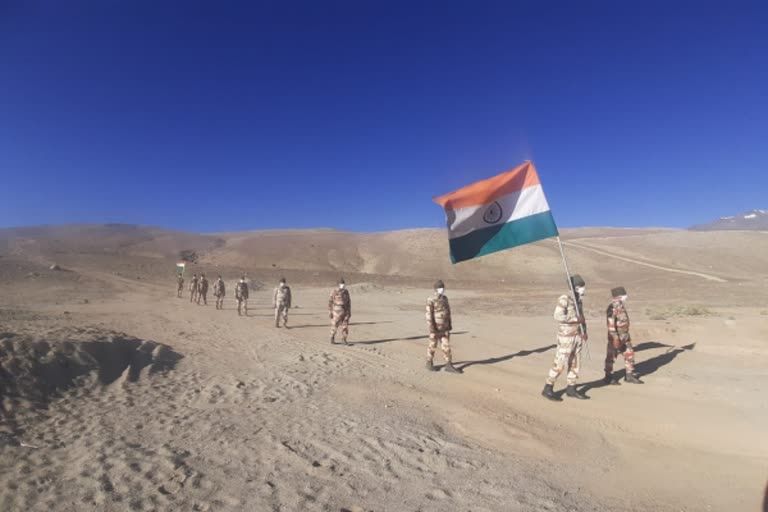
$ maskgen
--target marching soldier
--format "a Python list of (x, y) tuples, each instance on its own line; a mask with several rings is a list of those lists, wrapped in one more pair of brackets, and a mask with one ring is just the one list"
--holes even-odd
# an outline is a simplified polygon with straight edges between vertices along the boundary
[(183, 276), (180, 272), (177, 277), (177, 297), (181, 299), (183, 292), (184, 280)]
[(628, 296), (624, 287), (617, 287), (612, 289), (613, 300), (607, 309), (607, 325), (608, 335), (607, 352), (605, 362), (605, 383), (616, 385), (620, 384), (618, 380), (612, 377), (614, 363), (620, 352), (623, 356), (625, 369), (625, 382), (636, 384), (643, 384), (635, 372), (634, 352), (629, 331), (630, 327), (630, 321), (625, 305)]
[(249, 296), (248, 284), (247, 283), (244, 276), (241, 277), (236, 286), (235, 291), (235, 296), (237, 303), (238, 315), (241, 316), (242, 315), (241, 311), (244, 310), (245, 316), (248, 316), (248, 308), (247, 303)]
[(331, 291), (328, 304), (329, 313), (329, 317), (331, 321), (331, 331), (330, 340), (331, 344), (335, 344), (335, 337), (340, 326), (341, 328), (343, 345), (349, 345), (348, 340), (348, 327), (351, 316), (351, 300), (349, 292), (345, 287), (345, 281), (341, 277), (338, 282), (338, 286)]
[(451, 313), (450, 306), (447, 297), (444, 293), (445, 289), (444, 283), (440, 280), (434, 284), (435, 294), (429, 297), (426, 302), (426, 318), (429, 330), (429, 342), (427, 354), (426, 368), (431, 371), (437, 371), (437, 369), (433, 364), (434, 355), (439, 340), (444, 357), (446, 363), (442, 370), (451, 373), (462, 373), (459, 369), (453, 366), (452, 361), (452, 353), (450, 343), (450, 331), (452, 330)]
[(223, 281), (221, 276), (219, 275), (216, 280), (213, 287), (213, 292), (216, 299), (216, 309), (223, 309), (223, 302), (225, 294), (225, 285)]
[(588, 340), (585, 320), (582, 313), (582, 299), (585, 292), (585, 282), (579, 275), (575, 275), (570, 278), (575, 293), (577, 302), (568, 294), (560, 296), (553, 317), (559, 324), (557, 339), (557, 347), (553, 365), (546, 379), (542, 395), (550, 400), (557, 401), (561, 399), (552, 391), (556, 380), (567, 367), (567, 381), (566, 396), (578, 399), (587, 399), (588, 397), (578, 392), (575, 386), (579, 375), (581, 352), (584, 342)]
[(209, 283), (205, 276), (205, 274), (201, 274), (198, 283), (197, 304), (200, 304), (200, 300), (203, 300), (204, 305), (207, 305), (207, 295)]
[(197, 297), (198, 285), (198, 279), (195, 273), (192, 277), (191, 279), (189, 288), (190, 294), (190, 302), (191, 302), (195, 301)]
[(286, 283), (285, 278), (281, 278), (278, 287), (275, 288), (273, 296), (273, 306), (275, 309), (275, 326), (279, 328), (280, 326), (280, 319), (282, 319), (284, 327), (288, 328), (287, 322), (288, 320), (288, 312), (291, 307), (292, 300), (290, 287)]

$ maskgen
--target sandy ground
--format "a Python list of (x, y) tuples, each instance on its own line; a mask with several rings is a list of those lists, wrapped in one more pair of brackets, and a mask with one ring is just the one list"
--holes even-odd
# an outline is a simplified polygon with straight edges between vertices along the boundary
[[(48, 271), (43, 262), (13, 254), (0, 259), (0, 380), (3, 404), (0, 432), (0, 510), (530, 511), (759, 511), (768, 470), (766, 367), (768, 363), (768, 306), (762, 278), (736, 280), (740, 273), (650, 257), (642, 260), (662, 268), (637, 265), (631, 281), (642, 291), (667, 281), (669, 294), (632, 293), (629, 301), (639, 370), (647, 384), (601, 387), (605, 337), (602, 314), (608, 302), (606, 281), (590, 288), (585, 302), (592, 335), (580, 382), (592, 400), (548, 402), (539, 395), (554, 352), (555, 326), (551, 314), (560, 289), (523, 282), (510, 289), (468, 285), (447, 290), (454, 308), (454, 358), (463, 375), (427, 372), (423, 367), (427, 339), (422, 305), (430, 290), (398, 276), (356, 276), (351, 285), (354, 310), (349, 347), (329, 345), (326, 307), (329, 288), (315, 283), (325, 277), (297, 271), (289, 329), (274, 328), (268, 288), (252, 292), (249, 317), (238, 317), (230, 295), (223, 311), (196, 305), (175, 297), (173, 277), (157, 278), (138, 255), (129, 261), (144, 277), (111, 272), (101, 257), (97, 266), (85, 255), (70, 257), (70, 271)], [(583, 250), (625, 266), (637, 253), (617, 251), (603, 240), (573, 241), (624, 259)], [(723, 283), (664, 268), (688, 270), (721, 278)], [(235, 273), (226, 276), (231, 296)], [(693, 308), (674, 314), (673, 305)]]

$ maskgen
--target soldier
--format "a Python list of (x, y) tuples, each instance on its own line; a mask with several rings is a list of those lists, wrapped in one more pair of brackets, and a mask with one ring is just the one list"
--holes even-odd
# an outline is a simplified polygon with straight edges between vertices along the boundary
[(244, 276), (241, 277), (236, 286), (235, 291), (235, 295), (237, 302), (238, 308), (238, 315), (241, 316), (242, 315), (241, 310), (244, 309), (245, 315), (248, 316), (248, 308), (247, 303), (249, 296), (248, 284), (247, 283)]
[(328, 304), (329, 316), (331, 323), (331, 331), (330, 340), (331, 344), (335, 344), (335, 337), (339, 327), (341, 326), (343, 345), (349, 345), (347, 340), (348, 336), (348, 327), (351, 316), (351, 300), (349, 292), (345, 287), (345, 281), (341, 277), (338, 282), (338, 286), (331, 291)]
[(180, 272), (177, 277), (177, 297), (181, 299), (183, 292), (184, 280), (183, 276)]
[(198, 279), (196, 275), (197, 274), (193, 274), (192, 279), (191, 279), (189, 288), (190, 294), (190, 302), (192, 302), (196, 300), (197, 293), (198, 289)]
[(585, 292), (585, 281), (578, 275), (573, 275), (571, 279), (571, 284), (575, 292), (577, 304), (569, 294), (560, 296), (553, 317), (559, 324), (557, 339), (557, 347), (553, 365), (548, 374), (542, 394), (546, 398), (555, 401), (561, 400), (552, 390), (557, 378), (568, 366), (566, 396), (578, 399), (587, 399), (588, 397), (578, 392), (575, 386), (579, 375), (581, 351), (584, 343), (588, 339), (585, 320), (582, 313), (582, 299)]
[(275, 309), (275, 326), (279, 328), (280, 326), (280, 319), (282, 318), (284, 326), (288, 328), (287, 322), (288, 320), (288, 311), (291, 307), (291, 292), (290, 288), (286, 283), (285, 278), (281, 278), (278, 287), (275, 288), (273, 296), (273, 306)]
[(605, 375), (604, 382), (608, 384), (619, 385), (618, 379), (613, 379), (612, 375), (614, 362), (620, 352), (623, 356), (625, 369), (625, 382), (639, 384), (643, 383), (635, 373), (634, 352), (629, 331), (630, 322), (625, 305), (628, 296), (624, 287), (617, 287), (612, 289), (613, 300), (606, 310), (608, 335), (607, 352), (605, 362)]
[(205, 276), (204, 272), (200, 277), (198, 283), (197, 304), (200, 304), (200, 301), (202, 298), (204, 305), (207, 305), (207, 295), (209, 283)]
[(223, 309), (223, 301), (225, 294), (225, 285), (223, 281), (221, 276), (219, 275), (216, 280), (213, 287), (213, 292), (216, 299), (216, 309)]
[(444, 294), (445, 288), (444, 284), (440, 279), (434, 284), (435, 294), (427, 299), (426, 304), (426, 318), (429, 329), (429, 343), (427, 352), (427, 356), (426, 368), (431, 371), (438, 371), (433, 364), (434, 355), (439, 340), (446, 363), (443, 369), (447, 372), (452, 373), (461, 373), (461, 371), (452, 365), (452, 355), (450, 343), (450, 332), (452, 329), (450, 305), (447, 298)]

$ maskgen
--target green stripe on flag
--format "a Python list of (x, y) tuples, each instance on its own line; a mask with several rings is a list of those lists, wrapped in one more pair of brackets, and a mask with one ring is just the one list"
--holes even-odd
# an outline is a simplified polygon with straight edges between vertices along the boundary
[(457, 238), (451, 239), (449, 243), (452, 262), (457, 263), (517, 246), (556, 236), (559, 234), (551, 212), (547, 211), (503, 224), (483, 228)]

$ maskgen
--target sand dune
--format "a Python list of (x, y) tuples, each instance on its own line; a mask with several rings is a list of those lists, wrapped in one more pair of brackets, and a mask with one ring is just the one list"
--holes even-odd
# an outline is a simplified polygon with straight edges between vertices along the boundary
[[(586, 310), (593, 337), (581, 380), (591, 401), (551, 403), (538, 396), (554, 349), (553, 302), (564, 286), (557, 247), (549, 240), (457, 266), (449, 265), (445, 236), (441, 229), (362, 234), (323, 230), (196, 235), (136, 226), (71, 226), (0, 230), (0, 404), (0, 510), (116, 510), (521, 511), (536, 510), (605, 511), (758, 510), (766, 479), (764, 433), (768, 410), (764, 387), (768, 332), (768, 238), (761, 233), (591, 229), (564, 232), (572, 267), (589, 281)], [(604, 329), (601, 322), (610, 286), (628, 286), (639, 370), (647, 383), (642, 386), (601, 387)], [(249, 317), (237, 317), (230, 294), (222, 312), (175, 298), (173, 265), (183, 250), (196, 253), (190, 271), (224, 274), (229, 284), (241, 271), (267, 286), (253, 291)], [(455, 314), (454, 348), (460, 376), (425, 372), (424, 299), (436, 277), (446, 279)], [(350, 347), (329, 345), (326, 306), (329, 287), (341, 272), (347, 277), (354, 300)], [(282, 273), (293, 283), (296, 304), (288, 331), (271, 326), (270, 288)]]

